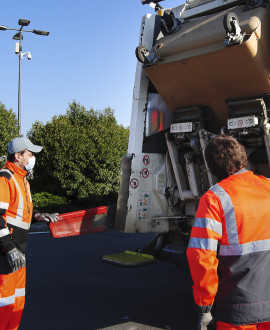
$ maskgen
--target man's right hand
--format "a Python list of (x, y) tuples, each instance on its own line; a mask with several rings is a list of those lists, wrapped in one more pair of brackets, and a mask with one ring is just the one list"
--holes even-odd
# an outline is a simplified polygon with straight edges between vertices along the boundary
[(22, 253), (16, 248), (14, 248), (6, 253), (8, 261), (11, 267), (13, 272), (18, 271), (18, 270), (26, 265), (26, 262), (25, 255)]
[(36, 213), (34, 217), (37, 221), (50, 222), (57, 222), (59, 219), (58, 214), (59, 216), (59, 213), (55, 213), (51, 214), (47, 213)]

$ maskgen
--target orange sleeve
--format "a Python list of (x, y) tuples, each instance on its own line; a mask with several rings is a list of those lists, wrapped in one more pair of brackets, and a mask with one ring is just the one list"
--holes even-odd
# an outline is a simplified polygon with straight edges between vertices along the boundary
[(208, 312), (212, 307), (218, 287), (218, 280), (217, 269), (218, 265), (217, 248), (222, 236), (222, 226), (221, 219), (223, 212), (219, 199), (210, 190), (201, 198), (192, 230), (188, 249), (187, 250), (187, 256), (193, 282), (193, 293), (195, 302), (201, 312)]
[(8, 209), (10, 201), (10, 185), (9, 180), (8, 180), (4, 177), (0, 177), (0, 229), (6, 227), (5, 214), (7, 209)]
[(9, 230), (7, 226), (6, 221), (5, 215), (10, 203), (11, 196), (10, 193), (10, 183), (8, 179), (4, 177), (0, 177), (0, 248), (6, 250), (4, 251), (9, 251), (16, 247), (9, 232)]

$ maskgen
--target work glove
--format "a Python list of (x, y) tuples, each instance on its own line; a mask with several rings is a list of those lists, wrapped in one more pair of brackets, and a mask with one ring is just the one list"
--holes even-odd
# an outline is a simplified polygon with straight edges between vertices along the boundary
[(59, 219), (58, 215), (60, 214), (56, 213), (50, 214), (48, 213), (36, 213), (34, 217), (37, 221), (52, 222), (57, 222)]
[(18, 250), (17, 248), (13, 248), (13, 249), (7, 252), (6, 253), (7, 258), (9, 263), (11, 267), (13, 272), (18, 271), (18, 270), (26, 265), (26, 262), (25, 255)]
[(197, 330), (205, 330), (209, 329), (207, 325), (212, 326), (212, 323), (214, 323), (214, 320), (210, 311), (206, 313), (200, 313), (198, 316), (198, 325)]

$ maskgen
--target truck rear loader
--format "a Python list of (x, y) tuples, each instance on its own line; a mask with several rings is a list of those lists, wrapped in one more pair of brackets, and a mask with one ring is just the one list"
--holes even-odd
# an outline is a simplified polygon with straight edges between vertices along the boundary
[[(128, 153), (122, 158), (120, 191), (117, 205), (115, 229), (130, 233), (157, 233), (152, 242), (137, 250), (136, 256), (151, 255), (160, 260), (170, 261), (182, 266), (187, 266), (185, 255), (190, 233), (200, 198), (217, 180), (209, 171), (204, 155), (207, 144), (215, 136), (221, 133), (233, 136), (246, 147), (248, 158), (248, 169), (255, 173), (270, 177), (269, 117), (270, 103), (270, 17), (269, 1), (261, 0), (238, 1), (234, 0), (193, 0), (173, 8), (165, 9), (156, 1), (141, 0), (143, 4), (149, 4), (156, 9), (155, 14), (147, 14), (142, 19), (138, 46), (135, 52), (138, 60), (135, 78)], [(137, 265), (152, 261), (138, 258), (134, 263), (129, 261), (130, 255), (125, 254), (122, 259), (115, 256), (105, 256), (104, 261), (125, 265)]]

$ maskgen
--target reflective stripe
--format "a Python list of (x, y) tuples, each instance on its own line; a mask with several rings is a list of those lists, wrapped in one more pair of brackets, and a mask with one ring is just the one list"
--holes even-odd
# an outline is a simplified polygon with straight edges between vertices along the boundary
[(6, 216), (7, 223), (23, 229), (27, 229), (28, 230), (30, 226), (30, 223), (27, 223), (17, 219), (13, 218), (9, 216)]
[(234, 175), (242, 174), (246, 172), (248, 172), (248, 170), (244, 168), (242, 168), (242, 169), (233, 174)]
[(3, 298), (0, 297), (0, 307), (3, 307), (8, 305), (15, 304), (15, 295), (12, 296)]
[(0, 203), (0, 209), (8, 209), (9, 205), (9, 203), (1, 202)]
[(225, 222), (227, 231), (228, 239), (228, 243), (231, 244), (239, 244), (239, 240), (237, 228), (236, 219), (234, 208), (232, 201), (229, 195), (222, 187), (217, 184), (210, 188), (210, 190), (218, 197), (219, 197), (225, 216)]
[(6, 236), (10, 234), (9, 230), (7, 229), (9, 228), (3, 228), (5, 229), (1, 229), (0, 232), (0, 238)]
[(219, 222), (213, 219), (207, 218), (195, 218), (194, 224), (193, 227), (206, 228), (207, 228), (220, 235), (222, 235), (222, 224)]
[(16, 216), (16, 220), (17, 220), (21, 221), (23, 217), (23, 197), (19, 187), (18, 183), (12, 174), (11, 176), (15, 184), (18, 191), (19, 197), (19, 202)]
[(269, 251), (270, 249), (270, 239), (266, 239), (266, 240), (255, 241), (247, 243), (235, 245), (222, 245), (220, 246), (219, 255), (222, 256), (232, 256), (243, 255), (251, 253), (262, 252)]
[(20, 297), (25, 296), (25, 288), (20, 288), (22, 289), (15, 289), (15, 297)]
[(28, 191), (29, 199), (30, 197), (30, 202), (32, 202), (32, 197), (30, 189), (30, 186), (26, 179), (27, 178), (24, 178)]
[(201, 238), (191, 237), (191, 238), (189, 242), (188, 248), (192, 248), (203, 249), (208, 250), (217, 251), (218, 241), (214, 239)]

